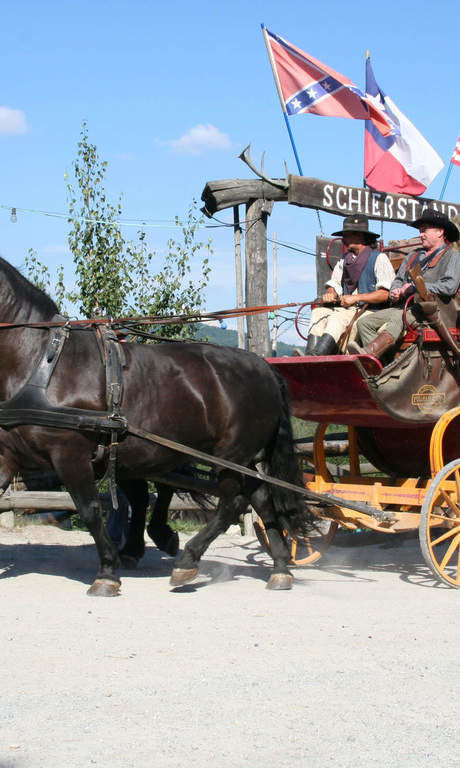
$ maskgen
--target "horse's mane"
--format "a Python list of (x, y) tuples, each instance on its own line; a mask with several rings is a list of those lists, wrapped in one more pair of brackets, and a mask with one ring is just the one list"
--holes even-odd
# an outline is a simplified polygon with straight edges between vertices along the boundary
[(34, 285), (25, 277), (21, 273), (21, 272), (0, 256), (0, 282), (6, 278), (15, 294), (18, 304), (25, 308), (27, 306), (38, 311), (39, 313), (50, 317), (59, 312), (57, 305), (54, 302), (45, 292)]

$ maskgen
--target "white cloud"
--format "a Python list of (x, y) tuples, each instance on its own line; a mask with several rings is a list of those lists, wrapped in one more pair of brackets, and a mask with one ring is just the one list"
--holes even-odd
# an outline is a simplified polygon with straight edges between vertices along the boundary
[(171, 147), (176, 152), (180, 154), (201, 155), (208, 151), (217, 150), (228, 151), (231, 146), (230, 140), (228, 135), (219, 131), (220, 130), (209, 123), (208, 125), (197, 125), (191, 128), (179, 138), (170, 140), (165, 143)]
[(5, 135), (12, 135), (23, 134), (27, 132), (27, 126), (25, 114), (23, 110), (15, 109), (5, 106), (0, 106), (0, 134)]

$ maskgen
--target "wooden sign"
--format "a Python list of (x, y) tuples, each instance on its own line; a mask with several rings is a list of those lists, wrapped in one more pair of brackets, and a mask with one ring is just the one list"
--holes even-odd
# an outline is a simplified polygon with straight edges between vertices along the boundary
[(428, 208), (442, 212), (452, 220), (460, 214), (460, 204), (456, 204), (432, 199), (394, 194), (375, 192), (367, 188), (360, 188), (337, 184), (313, 178), (289, 175), (288, 202), (298, 206), (319, 209), (336, 215), (347, 216), (357, 212), (373, 219), (391, 221), (409, 224), (419, 217)]

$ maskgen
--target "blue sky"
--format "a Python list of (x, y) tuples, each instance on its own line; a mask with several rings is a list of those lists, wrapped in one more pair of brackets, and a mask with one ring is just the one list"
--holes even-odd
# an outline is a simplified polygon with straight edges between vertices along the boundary
[[(459, 55), (449, 33), (459, 26), (458, 2), (388, 1), (384, 6), (356, 1), (320, 3), (265, 1), (217, 3), (205, 0), (158, 3), (135, 0), (40, 0), (4, 0), (2, 7), (2, 89), (0, 99), (0, 205), (54, 212), (66, 212), (65, 172), (70, 173), (83, 118), (87, 119), (90, 137), (109, 166), (106, 188), (113, 201), (123, 192), (125, 217), (168, 221), (185, 213), (192, 198), (199, 198), (206, 181), (252, 175), (236, 156), (249, 141), (256, 160), (266, 150), (266, 170), (272, 175), (284, 175), (284, 159), (293, 173), (295, 166), (260, 29), (261, 23), (364, 87), (365, 50), (370, 48), (376, 80), (448, 163), (460, 129), (458, 101), (455, 97)], [(356, 186), (361, 185), (363, 160), (363, 124), (359, 121), (303, 115), (290, 119), (305, 175)], [(67, 246), (67, 222), (38, 214), (18, 213), (17, 224), (10, 223), (10, 211), (0, 207), (1, 234), (0, 253), (18, 267), (31, 246), (51, 269), (63, 262), (70, 277), (73, 265)], [(210, 230), (215, 250), (206, 304), (211, 310), (235, 305), (232, 230)], [(312, 299), (315, 293), (313, 257), (285, 249), (279, 249), (279, 300), (284, 302)], [(269, 222), (269, 235), (276, 231), (278, 238), (313, 250), (319, 224), (315, 212), (277, 203)], [(158, 227), (147, 230), (149, 245), (158, 252), (158, 265), (172, 229)], [(454, 169), (444, 199), (460, 201), (460, 169)], [(413, 231), (390, 223), (384, 227), (385, 238), (406, 236)], [(324, 213), (321, 220), (326, 233), (334, 231), (341, 220)], [(445, 173), (444, 168), (426, 193), (438, 197)], [(223, 211), (218, 219), (231, 221), (231, 211)]]

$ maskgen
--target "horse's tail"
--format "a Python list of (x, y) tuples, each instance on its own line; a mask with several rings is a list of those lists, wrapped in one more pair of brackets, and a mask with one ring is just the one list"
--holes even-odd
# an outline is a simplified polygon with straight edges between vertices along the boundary
[[(286, 383), (279, 373), (274, 370), (280, 391), (281, 401), (280, 417), (277, 431), (274, 437), (268, 452), (268, 474), (277, 478), (302, 487), (303, 483), (302, 474), (294, 447), (294, 439), (291, 421), (290, 401)], [(305, 504), (305, 497), (293, 491), (272, 485), (271, 489), (273, 502), (281, 523), (291, 531), (303, 529), (311, 522), (312, 516)]]

